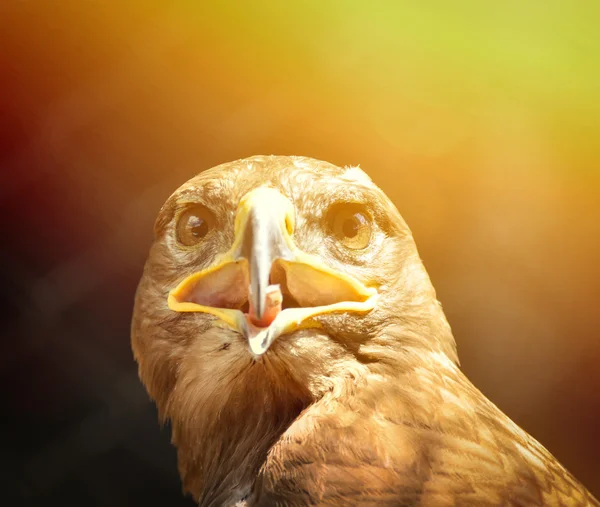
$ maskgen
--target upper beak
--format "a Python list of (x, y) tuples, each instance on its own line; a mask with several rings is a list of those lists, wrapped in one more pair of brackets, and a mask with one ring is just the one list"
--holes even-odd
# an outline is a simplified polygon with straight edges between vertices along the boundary
[(319, 326), (314, 317), (327, 313), (343, 311), (366, 312), (374, 307), (377, 294), (376, 288), (368, 287), (352, 276), (332, 269), (315, 256), (307, 254), (298, 249), (293, 241), (294, 223), (294, 209), (292, 203), (276, 189), (261, 187), (246, 194), (239, 204), (235, 221), (235, 238), (232, 247), (209, 267), (185, 278), (169, 293), (168, 304), (170, 309), (180, 312), (205, 312), (216, 316), (223, 324), (240, 332), (246, 337), (253, 354), (262, 355), (279, 335), (304, 327)]
[(240, 204), (238, 215), (241, 223), (239, 227), (242, 231), (242, 238), (241, 243), (234, 255), (234, 259), (246, 259), (249, 265), (249, 315), (254, 322), (269, 325), (269, 316), (265, 319), (265, 311), (267, 307), (267, 297), (272, 304), (270, 295), (277, 289), (270, 283), (271, 273), (274, 262), (279, 259), (290, 260), (294, 259), (293, 246), (289, 233), (293, 223), (293, 209), (290, 201), (275, 190), (270, 188), (260, 188), (247, 194)]

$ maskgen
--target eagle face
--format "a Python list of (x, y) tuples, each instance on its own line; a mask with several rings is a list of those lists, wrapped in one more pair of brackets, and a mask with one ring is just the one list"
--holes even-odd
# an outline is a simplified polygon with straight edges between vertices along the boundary
[(136, 295), (132, 325), (132, 345), (142, 381), (157, 405), (161, 419), (170, 421), (184, 488), (203, 506), (246, 505), (547, 505), (600, 506), (599, 502), (537, 441), (516, 425), (491, 402), (460, 371), (453, 337), (406, 224), (385, 194), (358, 168), (341, 168), (309, 158), (271, 156), (240, 160), (205, 171), (178, 188), (160, 210), (155, 226), (155, 237)]
[(409, 230), (392, 203), (359, 168), (340, 168), (314, 159), (295, 157), (254, 157), (216, 167), (193, 178), (175, 191), (160, 210), (155, 226), (155, 238), (137, 291), (132, 328), (132, 344), (142, 380), (157, 404), (161, 418), (171, 422), (184, 487), (198, 500), (210, 498), (212, 502), (247, 494), (270, 448), (305, 408), (329, 393), (355, 390), (368, 363), (401, 355), (405, 344), (398, 334), (384, 332), (390, 326), (401, 327), (405, 341), (420, 341), (423, 348), (444, 353), (455, 362), (456, 356), (453, 339), (421, 261)]

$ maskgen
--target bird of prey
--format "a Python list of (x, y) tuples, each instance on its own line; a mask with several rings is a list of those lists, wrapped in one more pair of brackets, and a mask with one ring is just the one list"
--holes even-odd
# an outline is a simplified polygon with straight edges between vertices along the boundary
[(132, 328), (132, 346), (142, 380), (164, 421), (170, 421), (183, 487), (202, 506), (540, 506), (600, 506), (599, 502), (539, 443), (508, 418), (472, 384), (460, 370), (455, 341), (407, 225), (388, 198), (359, 167), (341, 167), (306, 157), (259, 156), (227, 163), (198, 174), (174, 192), (161, 209), (155, 223), (155, 238), (136, 294)]

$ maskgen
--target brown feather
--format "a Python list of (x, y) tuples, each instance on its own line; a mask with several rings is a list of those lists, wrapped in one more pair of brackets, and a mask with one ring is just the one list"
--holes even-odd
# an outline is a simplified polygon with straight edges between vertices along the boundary
[[(339, 168), (328, 163), (300, 157), (255, 157), (225, 164), (196, 176), (175, 192), (164, 205), (155, 223), (156, 236), (137, 292), (132, 327), (132, 344), (141, 378), (158, 407), (162, 419), (171, 421), (184, 489), (203, 506), (241, 505), (254, 506), (346, 505), (383, 506), (600, 505), (544, 447), (517, 426), (468, 381), (459, 368), (455, 342), (409, 230), (391, 201), (358, 168)], [(295, 243), (304, 251), (318, 256), (329, 266), (379, 288), (378, 307), (366, 315), (330, 314), (319, 317), (320, 329), (304, 329), (278, 338), (265, 355), (255, 361), (242, 335), (215, 325), (213, 316), (197, 313), (177, 314), (167, 308), (167, 294), (182, 278), (208, 266), (232, 245), (235, 210), (243, 195), (262, 184), (277, 188), (292, 201), (296, 211)], [(376, 221), (376, 236), (365, 252), (351, 252), (338, 248), (323, 228), (323, 217), (329, 205), (341, 201), (369, 203)], [(210, 241), (195, 250), (179, 248), (174, 238), (174, 218), (179, 208), (189, 202), (199, 202), (213, 210), (219, 224)]]

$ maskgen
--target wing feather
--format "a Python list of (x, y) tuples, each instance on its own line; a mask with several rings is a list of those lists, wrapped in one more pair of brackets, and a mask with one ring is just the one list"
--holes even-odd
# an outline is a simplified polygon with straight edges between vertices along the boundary
[(311, 407), (288, 431), (271, 452), (262, 470), (254, 492), (256, 505), (294, 506), (298, 505), (459, 506), (600, 506), (596, 499), (539, 443), (516, 425), (467, 380), (457, 367), (444, 369), (414, 369), (392, 384), (381, 380), (381, 376), (351, 397), (325, 400)]

